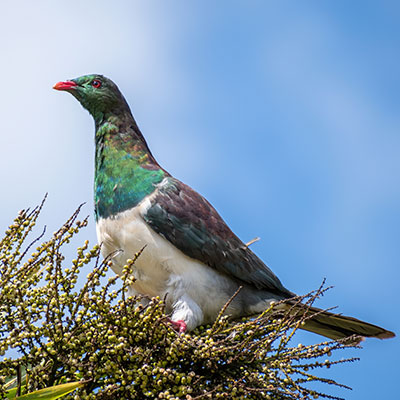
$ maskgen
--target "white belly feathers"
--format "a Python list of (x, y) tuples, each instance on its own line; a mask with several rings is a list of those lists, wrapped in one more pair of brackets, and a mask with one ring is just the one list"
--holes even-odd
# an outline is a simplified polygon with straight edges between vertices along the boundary
[(228, 299), (225, 288), (232, 286), (232, 281), (200, 262), (185, 255), (168, 241), (150, 228), (142, 217), (151, 205), (150, 199), (146, 199), (134, 208), (123, 212), (115, 216), (98, 220), (96, 228), (98, 240), (102, 246), (101, 250), (104, 257), (116, 251), (120, 250), (112, 260), (114, 273), (120, 274), (127, 259), (131, 258), (146, 245), (144, 250), (135, 263), (134, 274), (136, 280), (132, 288), (134, 292), (152, 297), (157, 296), (164, 297), (167, 293), (167, 312), (172, 312), (172, 321), (184, 320), (189, 330), (203, 323), (212, 322)]

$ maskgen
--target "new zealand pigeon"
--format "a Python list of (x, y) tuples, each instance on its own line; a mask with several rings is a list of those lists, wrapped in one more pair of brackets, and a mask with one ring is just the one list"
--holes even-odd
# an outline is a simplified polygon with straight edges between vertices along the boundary
[[(226, 311), (232, 318), (252, 315), (263, 311), (274, 301), (293, 298), (295, 294), (284, 287), (275, 274), (235, 235), (208, 201), (195, 191), (172, 176), (157, 163), (134, 119), (127, 103), (117, 86), (108, 78), (95, 74), (57, 83), (53, 88), (71, 93), (92, 116), (95, 122), (95, 178), (94, 193), (97, 236), (104, 256), (120, 250), (112, 260), (114, 272), (120, 274), (125, 263), (145, 246), (144, 251), (135, 263), (133, 292), (141, 295), (166, 297), (166, 311), (171, 314), (171, 321), (180, 332), (193, 329), (202, 324), (213, 322), (222, 308), (238, 289), (242, 287)], [(314, 315), (302, 328), (336, 340), (355, 334), (365, 337), (392, 338), (393, 333), (382, 328), (353, 318), (327, 312), (312, 308), (309, 312)]]

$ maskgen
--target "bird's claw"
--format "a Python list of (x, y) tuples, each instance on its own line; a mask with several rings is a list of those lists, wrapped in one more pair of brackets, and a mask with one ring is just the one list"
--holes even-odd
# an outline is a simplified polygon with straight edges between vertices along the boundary
[(187, 328), (186, 322), (182, 320), (174, 321), (169, 318), (168, 317), (168, 322), (171, 323), (171, 324), (176, 331), (181, 334), (185, 332), (186, 332)]

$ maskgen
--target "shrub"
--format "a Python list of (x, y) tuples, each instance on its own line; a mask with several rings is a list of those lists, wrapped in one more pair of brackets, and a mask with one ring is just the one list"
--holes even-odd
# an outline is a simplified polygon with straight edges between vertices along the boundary
[[(38, 390), (68, 383), (80, 382), (81, 387), (66, 396), (75, 399), (218, 399), (279, 399), (338, 398), (314, 391), (309, 383), (320, 382), (340, 386), (337, 382), (314, 375), (314, 370), (353, 360), (322, 361), (334, 351), (352, 346), (344, 341), (326, 341), (315, 345), (290, 347), (289, 342), (306, 317), (283, 314), (275, 304), (259, 316), (231, 322), (221, 313), (214, 325), (197, 328), (194, 332), (181, 335), (174, 332), (165, 315), (163, 299), (153, 298), (145, 308), (139, 304), (139, 298), (127, 296), (126, 289), (132, 282), (131, 272), (139, 253), (125, 265), (122, 277), (105, 278), (110, 265), (109, 258), (101, 262), (98, 244), (90, 249), (88, 241), (78, 248), (75, 259), (67, 263), (64, 253), (65, 246), (87, 223), (87, 218), (78, 221), (79, 208), (53, 236), (37, 246), (43, 235), (26, 246), (28, 236), (36, 223), (43, 204), (31, 211), (22, 210), (9, 228), (0, 243), (0, 356), (0, 398), (13, 397), (17, 394), (33, 393)], [(320, 289), (297, 300), (312, 304), (326, 289)], [(84, 270), (89, 271), (86, 280), (79, 286), (78, 278)], [(6, 385), (11, 376), (17, 377)], [(38, 247), (29, 255), (33, 246)]]

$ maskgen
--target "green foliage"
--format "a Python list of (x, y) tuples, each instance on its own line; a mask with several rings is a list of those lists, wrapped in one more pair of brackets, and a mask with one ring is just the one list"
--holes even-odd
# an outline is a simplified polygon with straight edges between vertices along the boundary
[(18, 389), (18, 387), (8, 390), (7, 395), (7, 399), (32, 400), (55, 400), (60, 398), (73, 391), (79, 387), (83, 387), (85, 383), (84, 381), (80, 382), (73, 382), (57, 385), (42, 389), (16, 397)]
[[(145, 306), (140, 305), (139, 298), (126, 296), (126, 289), (132, 282), (131, 272), (138, 255), (125, 266), (121, 280), (116, 276), (106, 280), (105, 276), (110, 264), (109, 258), (100, 262), (98, 245), (89, 250), (88, 240), (78, 248), (76, 258), (67, 264), (64, 254), (65, 245), (87, 224), (87, 218), (78, 222), (79, 208), (71, 217), (50, 239), (40, 244), (32, 254), (28, 255), (36, 240), (24, 249), (29, 232), (33, 229), (43, 204), (32, 211), (21, 211), (0, 242), (0, 356), (0, 398), (5, 398), (10, 387), (21, 395), (64, 384), (82, 381), (82, 387), (66, 396), (75, 399), (216, 399), (310, 399), (319, 397), (336, 398), (310, 389), (310, 382), (321, 382), (342, 386), (333, 381), (315, 376), (310, 371), (353, 360), (323, 361), (333, 351), (351, 346), (343, 342), (328, 341), (315, 345), (290, 347), (289, 340), (307, 317), (281, 312), (277, 303), (255, 318), (232, 322), (221, 314), (213, 326), (201, 327), (192, 333), (180, 335), (175, 332), (165, 316), (163, 299), (154, 298)], [(14, 385), (6, 384), (6, 380), (20, 373), (21, 369), (26, 370), (26, 377), (16, 379)], [(322, 293), (321, 289), (299, 300), (311, 303)], [(76, 285), (83, 268), (89, 272), (82, 286)], [(10, 351), (17, 351), (18, 357), (9, 356)]]

